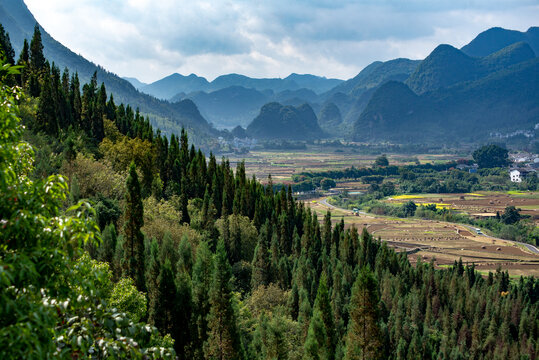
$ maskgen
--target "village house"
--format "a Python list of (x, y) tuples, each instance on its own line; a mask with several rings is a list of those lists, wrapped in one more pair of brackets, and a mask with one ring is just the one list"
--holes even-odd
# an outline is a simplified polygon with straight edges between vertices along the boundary
[(522, 182), (521, 173), (519, 170), (515, 169), (511, 170), (510, 171), (510, 178), (511, 182), (519, 183)]
[(531, 176), (537, 176), (537, 174), (536, 170), (529, 168), (530, 169), (520, 168), (513, 168), (515, 169), (510, 169), (509, 173), (511, 182), (519, 183), (523, 181), (526, 177)]

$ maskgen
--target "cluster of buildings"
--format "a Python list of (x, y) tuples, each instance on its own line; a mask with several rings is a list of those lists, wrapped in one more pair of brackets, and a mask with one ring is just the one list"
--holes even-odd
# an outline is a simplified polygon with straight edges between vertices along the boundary
[(523, 152), (519, 152), (515, 153), (509, 154), (509, 158), (512, 164), (510, 167), (509, 172), (511, 182), (519, 183), (523, 181), (526, 177), (533, 176), (537, 177), (538, 175), (537, 171), (539, 168), (539, 154), (534, 154)]

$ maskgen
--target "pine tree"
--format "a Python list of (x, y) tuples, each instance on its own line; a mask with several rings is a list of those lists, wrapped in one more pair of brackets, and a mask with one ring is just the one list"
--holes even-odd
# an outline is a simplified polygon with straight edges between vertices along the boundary
[(322, 313), (316, 309), (313, 311), (313, 315), (310, 322), (308, 331), (304, 347), (304, 353), (303, 360), (326, 360), (330, 359), (330, 355), (329, 351), (325, 345), (327, 341), (327, 336), (324, 325), (322, 319)]
[(379, 298), (377, 282), (371, 270), (365, 267), (360, 270), (352, 290), (352, 294), (349, 307), (350, 319), (346, 341), (346, 360), (352, 360), (379, 359), (382, 353), (382, 342), (381, 333), (379, 325)]
[(160, 273), (157, 282), (157, 303), (155, 306), (155, 310), (154, 325), (159, 329), (162, 334), (169, 334), (173, 335), (175, 332), (175, 326), (177, 307), (176, 308), (177, 295), (172, 266), (169, 259), (167, 259), (160, 269)]
[(29, 69), (29, 45), (27, 39), (24, 39), (23, 47), (19, 56), (19, 58), (17, 62), (17, 65), (22, 66), (21, 72), (18, 78), (19, 80), (19, 85), (26, 89), (28, 79)]
[(43, 48), (41, 32), (38, 24), (36, 24), (34, 28), (34, 33), (30, 45), (30, 64), (33, 72), (42, 72), (45, 68), (46, 60), (43, 52)]
[(196, 341), (193, 347), (195, 351), (193, 355), (195, 359), (203, 359), (202, 346), (207, 341), (208, 327), (208, 321), (207, 316), (210, 310), (210, 299), (208, 291), (212, 283), (213, 263), (212, 255), (206, 243), (202, 242), (198, 246), (195, 263), (193, 267), (192, 284), (193, 312), (193, 318), (196, 328)]
[(188, 210), (188, 204), (187, 181), (185, 175), (182, 174), (181, 183), (180, 207), (181, 214), (180, 223), (185, 224), (189, 224), (190, 222), (190, 218)]
[(158, 278), (161, 271), (161, 264), (159, 255), (160, 251), (158, 242), (153, 238), (150, 244), (150, 254), (146, 274), (146, 283), (148, 299), (148, 310), (149, 322), (155, 325), (158, 320), (160, 308), (160, 296), (158, 284)]
[(334, 359), (335, 348), (337, 341), (335, 333), (335, 328), (333, 311), (331, 305), (330, 301), (330, 297), (327, 285), (327, 281), (325, 275), (322, 275), (320, 280), (316, 299), (314, 307), (315, 311), (319, 311), (322, 317), (324, 327), (325, 327), (326, 338), (326, 342), (325, 346), (328, 350), (329, 355), (328, 359)]
[(192, 359), (192, 350), (191, 346), (192, 340), (192, 323), (191, 319), (193, 311), (192, 292), (192, 288), (191, 279), (185, 267), (180, 260), (176, 277), (176, 297), (174, 323), (175, 333), (174, 331), (175, 347), (180, 360), (184, 359), (185, 360)]
[(269, 259), (269, 253), (268, 249), (269, 241), (268, 237), (271, 236), (269, 220), (261, 227), (257, 246), (256, 246), (253, 258), (252, 267), (252, 277), (251, 283), (252, 289), (256, 289), (259, 285), (268, 285), (271, 279), (271, 265)]
[(14, 64), (15, 52), (12, 46), (9, 35), (5, 30), (3, 26), (0, 23), (0, 51), (2, 52), (6, 59), (9, 64)]
[(37, 120), (38, 129), (41, 130), (50, 135), (55, 136), (58, 134), (58, 127), (57, 118), (55, 112), (55, 102), (53, 96), (53, 91), (51, 85), (49, 76), (45, 76), (43, 85), (41, 89), (41, 93), (39, 99), (38, 107), (36, 116)]
[(237, 325), (235, 312), (233, 302), (233, 298), (231, 282), (231, 268), (228, 262), (225, 247), (223, 241), (219, 241), (217, 248), (210, 292), (210, 303), (211, 307), (208, 319), (208, 339), (204, 347), (205, 356), (208, 359), (228, 360), (241, 359), (243, 356), (241, 341)]
[(115, 227), (112, 223), (107, 225), (102, 232), (102, 242), (98, 250), (98, 260), (112, 264), (117, 241), (117, 235)]
[(124, 274), (130, 277), (134, 280), (137, 287), (140, 291), (144, 290), (144, 236), (140, 230), (144, 224), (144, 215), (143, 208), (140, 185), (134, 162), (130, 164), (129, 174), (126, 184), (127, 189), (126, 194), (125, 222), (124, 229), (125, 236), (124, 243)]
[(78, 73), (75, 73), (71, 78), (69, 98), (71, 106), (71, 112), (72, 112), (71, 116), (75, 125), (79, 128), (83, 125), (81, 123), (82, 103), (80, 91), (80, 83)]

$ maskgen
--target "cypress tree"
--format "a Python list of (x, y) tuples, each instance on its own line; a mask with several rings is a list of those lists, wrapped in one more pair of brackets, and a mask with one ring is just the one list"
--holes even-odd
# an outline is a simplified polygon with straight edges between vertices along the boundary
[(29, 59), (32, 70), (39, 73), (45, 69), (46, 60), (43, 52), (43, 48), (41, 32), (38, 24), (35, 24), (33, 36), (31, 40), (30, 47), (30, 55)]
[(188, 202), (187, 185), (187, 181), (184, 175), (182, 173), (181, 184), (180, 207), (181, 214), (180, 223), (185, 224), (189, 224), (190, 222), (190, 217), (188, 211)]
[(371, 270), (364, 266), (359, 272), (356, 280), (353, 285), (352, 294), (349, 307), (350, 319), (346, 341), (346, 359), (351, 360), (380, 359), (382, 352), (382, 339), (379, 324), (379, 298), (377, 282)]
[(155, 306), (155, 310), (154, 325), (164, 334), (169, 334), (174, 335), (176, 330), (175, 326), (177, 310), (176, 303), (177, 299), (177, 295), (172, 266), (170, 261), (168, 258), (160, 269), (160, 273), (157, 282), (157, 302)]
[(211, 307), (208, 319), (208, 338), (204, 348), (205, 355), (207, 359), (230, 360), (239, 359), (243, 358), (241, 341), (237, 325), (235, 312), (233, 304), (233, 297), (231, 281), (231, 268), (228, 262), (225, 247), (222, 239), (217, 246), (217, 251), (215, 255), (215, 261), (210, 292), (210, 303)]
[(3, 26), (0, 23), (0, 51), (2, 51), (6, 59), (9, 64), (14, 64), (15, 62), (14, 58), (15, 56), (15, 52), (12, 46), (9, 35), (5, 30)]
[(26, 89), (28, 79), (29, 69), (29, 45), (27, 39), (24, 39), (23, 47), (19, 56), (19, 58), (17, 62), (17, 65), (22, 66), (21, 72), (19, 76), (18, 75), (19, 83), (20, 85)]
[(117, 241), (117, 235), (116, 230), (114, 224), (111, 223), (105, 227), (102, 233), (102, 242), (98, 250), (98, 260), (101, 261), (107, 262), (110, 264), (112, 264)]
[(324, 359), (331, 360), (335, 359), (335, 353), (336, 343), (334, 322), (327, 285), (326, 277), (323, 274), (320, 280), (312, 318), (309, 327), (307, 338), (305, 344), (305, 359)]
[(158, 317), (161, 315), (157, 312), (160, 311), (160, 296), (158, 284), (158, 278), (161, 271), (161, 265), (159, 253), (160, 253), (159, 245), (156, 239), (152, 239), (150, 246), (150, 255), (146, 275), (146, 282), (148, 298), (148, 308), (149, 322), (155, 325), (157, 320), (159, 323)]
[(265, 221), (267, 222), (261, 227), (257, 245), (255, 249), (252, 265), (252, 272), (251, 285), (254, 290), (261, 285), (268, 285), (270, 281), (271, 277), (271, 265), (268, 259), (269, 254), (268, 247), (268, 236), (271, 236), (269, 228), (270, 228), (269, 221)]
[(192, 324), (191, 320), (193, 307), (192, 296), (192, 286), (191, 279), (185, 267), (183, 266), (182, 261), (179, 261), (175, 284), (176, 284), (176, 297), (174, 323), (175, 333), (174, 331), (175, 348), (180, 359), (192, 359), (192, 350), (191, 346), (192, 338)]
[(81, 123), (82, 103), (80, 89), (80, 83), (78, 73), (74, 73), (76, 74), (72, 75), (70, 86), (70, 92), (69, 96), (71, 107), (71, 112), (72, 112), (71, 116), (75, 125), (79, 128), (83, 125)]
[(125, 222), (124, 229), (125, 236), (124, 243), (124, 274), (134, 279), (136, 285), (139, 290), (143, 292), (144, 286), (144, 236), (141, 229), (144, 224), (144, 215), (143, 208), (140, 185), (134, 162), (130, 164), (129, 174), (126, 184), (127, 189), (126, 194)]
[(55, 103), (52, 92), (52, 89), (49, 76), (45, 76), (43, 85), (41, 89), (36, 117), (37, 118), (38, 128), (43, 131), (52, 136), (56, 136), (58, 132), (58, 127), (57, 118), (55, 112)]
[(202, 350), (203, 344), (207, 341), (208, 327), (208, 321), (207, 316), (210, 310), (210, 300), (208, 290), (212, 284), (213, 262), (212, 255), (205, 241), (198, 245), (195, 263), (193, 267), (192, 284), (193, 312), (193, 319), (195, 323), (196, 331), (196, 341), (193, 347), (195, 351), (193, 355), (195, 359), (203, 359), (204, 357)]

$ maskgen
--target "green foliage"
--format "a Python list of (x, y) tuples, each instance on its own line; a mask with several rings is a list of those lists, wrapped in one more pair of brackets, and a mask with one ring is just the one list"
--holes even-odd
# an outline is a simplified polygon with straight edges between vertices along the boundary
[(124, 229), (125, 235), (124, 244), (124, 262), (123, 266), (125, 275), (134, 279), (136, 285), (139, 290), (144, 289), (145, 284), (144, 279), (144, 236), (140, 230), (144, 224), (144, 213), (141, 195), (141, 190), (135, 164), (132, 163), (129, 170), (129, 174), (126, 185), (127, 189), (126, 195), (125, 222)]
[(0, 51), (5, 57), (7, 63), (10, 64), (14, 65), (15, 63), (14, 59), (15, 55), (15, 52), (12, 46), (9, 35), (5, 30), (3, 26), (0, 23)]
[(508, 154), (508, 150), (493, 144), (489, 145), (486, 145), (474, 151), (472, 155), (475, 161), (476, 161), (480, 168), (488, 168), (503, 167), (509, 165)]
[(40, 72), (44, 70), (46, 64), (46, 60), (43, 51), (43, 46), (40, 28), (39, 25), (36, 24), (34, 28), (34, 33), (30, 45), (30, 54), (29, 59), (32, 70)]
[(234, 308), (234, 299), (230, 282), (231, 278), (231, 269), (227, 257), (223, 240), (219, 241), (216, 252), (210, 292), (210, 311), (208, 317), (208, 337), (207, 341), (204, 345), (204, 352), (207, 359), (243, 359), (243, 350), (237, 326), (235, 309)]
[(503, 214), (501, 215), (501, 219), (505, 224), (510, 225), (517, 223), (522, 217), (519, 212), (519, 209), (517, 209), (513, 206), (507, 206)]
[(389, 166), (389, 162), (387, 157), (385, 154), (380, 156), (375, 159), (374, 166), (381, 167)]
[[(150, 343), (150, 338), (157, 335), (154, 329), (144, 324), (136, 324), (123, 314), (114, 312), (108, 308), (104, 302), (111, 290), (110, 273), (108, 267), (89, 260), (87, 256), (82, 256), (82, 244), (99, 242), (99, 230), (92, 218), (96, 212), (86, 203), (81, 202), (65, 211), (63, 205), (67, 198), (67, 184), (64, 178), (58, 175), (35, 181), (28, 178), (32, 171), (33, 151), (29, 145), (20, 141), (22, 131), (17, 114), (20, 95), (19, 89), (6, 87), (2, 82), (0, 90), (0, 214), (2, 230), (0, 236), (0, 354), (3, 359), (15, 359), (72, 358), (82, 356), (152, 358), (170, 358), (174, 356), (173, 350), (153, 347)], [(6, 74), (14, 74), (13, 68), (3, 64), (0, 75), (4, 80)]]
[(110, 296), (109, 305), (121, 312), (125, 313), (129, 318), (135, 322), (139, 322), (146, 317), (147, 306), (146, 301), (146, 295), (137, 290), (132, 279), (128, 278), (122, 278), (119, 282), (115, 284)]
[(347, 334), (346, 345), (346, 359), (377, 359), (382, 358), (382, 336), (379, 323), (380, 317), (378, 286), (377, 282), (373, 274), (369, 269), (364, 267), (360, 270), (352, 289), (352, 296), (350, 302), (350, 321)]

